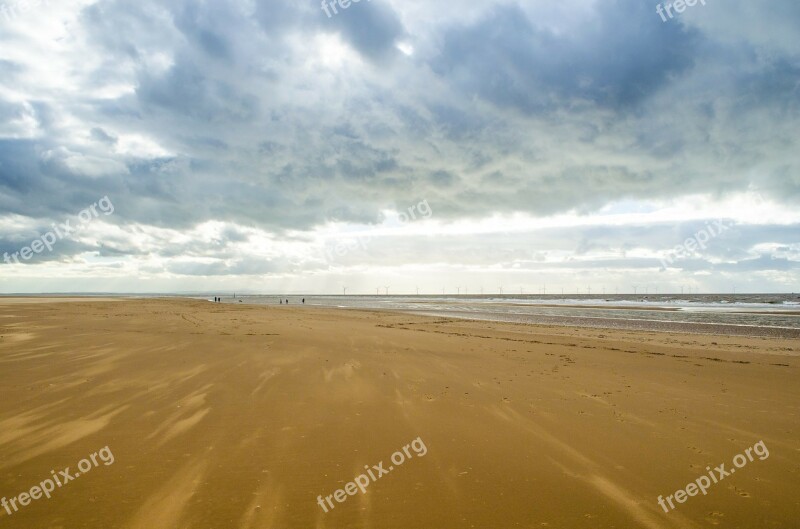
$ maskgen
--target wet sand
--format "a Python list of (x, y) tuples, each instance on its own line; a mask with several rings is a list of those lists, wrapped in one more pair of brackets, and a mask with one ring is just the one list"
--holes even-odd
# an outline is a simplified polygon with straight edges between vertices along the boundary
[[(219, 304), (189, 300), (143, 300), (42, 303), (0, 302), (0, 496), (11, 499), (52, 475), (108, 445), (115, 463), (99, 466), (10, 516), (0, 507), (0, 526), (11, 528), (496, 528), (606, 528), (795, 527), (800, 516), (800, 346), (796, 340), (537, 326), (424, 317), (399, 313)], [(770, 457), (753, 462), (667, 514), (655, 502), (701, 476), (763, 439)], [(383, 462), (417, 437), (424, 441), (428, 453), (409, 460), (325, 514), (316, 498), (331, 494), (371, 466)]]
[(535, 325), (547, 325), (571, 327), (592, 328), (600, 330), (618, 330), (663, 332), (681, 334), (703, 334), (715, 336), (722, 335), (748, 337), (767, 337), (799, 340), (800, 336), (800, 328), (779, 327), (755, 325), (729, 325), (725, 324), (658, 320), (626, 317), (622, 318), (562, 315), (523, 314), (482, 312), (478, 311), (463, 312), (440, 310), (431, 312), (421, 311), (412, 311), (408, 313), (433, 317), (443, 317), (464, 319), (478, 321), (490, 321)]

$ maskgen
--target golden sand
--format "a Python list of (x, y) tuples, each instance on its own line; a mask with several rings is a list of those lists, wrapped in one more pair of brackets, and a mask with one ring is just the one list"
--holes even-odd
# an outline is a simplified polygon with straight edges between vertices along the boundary
[[(0, 497), (14, 498), (51, 476), (108, 446), (115, 462), (97, 467), (10, 515), (0, 507), (0, 528), (35, 528), (382, 528), (691, 528), (708, 527), (793, 528), (800, 527), (800, 348), (796, 341), (563, 328), (437, 319), (389, 313), (215, 304), (188, 300), (0, 302)], [(762, 440), (770, 452), (666, 514), (656, 502), (696, 479)], [(364, 472), (419, 437), (428, 453), (411, 459), (326, 513), (316, 502)]]

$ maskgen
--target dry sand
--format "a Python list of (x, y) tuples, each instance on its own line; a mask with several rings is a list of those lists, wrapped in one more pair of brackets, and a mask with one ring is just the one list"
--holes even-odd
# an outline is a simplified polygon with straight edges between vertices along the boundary
[[(798, 341), (648, 333), (473, 322), (385, 313), (216, 304), (187, 300), (134, 300), (122, 302), (0, 303), (0, 496), (14, 497), (62, 469), (108, 445), (115, 464), (94, 469), (10, 516), (0, 509), (1, 528), (398, 528), (692, 528), (696, 527), (795, 528), (800, 526), (800, 362)], [(722, 462), (730, 469), (732, 458), (763, 439), (770, 451), (769, 459), (756, 460), (666, 515), (656, 503), (657, 495), (669, 495)], [(363, 472), (364, 465), (376, 465), (420, 436), (428, 454), (409, 460), (327, 514), (315, 503)]]

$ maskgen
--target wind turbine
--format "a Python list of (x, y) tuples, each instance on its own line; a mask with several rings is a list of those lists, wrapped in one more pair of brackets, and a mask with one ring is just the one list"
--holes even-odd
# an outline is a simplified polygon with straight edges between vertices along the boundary
[(343, 287), (343, 296), (346, 296), (347, 287)]
[(385, 286), (386, 297), (387, 296), (389, 295), (389, 288), (390, 288), (389, 286)]
[(637, 295), (638, 291), (638, 285), (632, 285), (632, 286), (634, 290), (634, 295)]

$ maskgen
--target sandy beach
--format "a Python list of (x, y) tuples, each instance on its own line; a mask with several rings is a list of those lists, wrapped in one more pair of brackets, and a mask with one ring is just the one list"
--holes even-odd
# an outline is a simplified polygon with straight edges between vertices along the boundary
[[(16, 499), (17, 510), (0, 508), (1, 528), (390, 528), (793, 528), (800, 519), (800, 344), (795, 340), (551, 327), (424, 317), (385, 312), (218, 304), (182, 299), (17, 301), (0, 299), (0, 497)], [(768, 451), (707, 488), (665, 512), (656, 499), (674, 494), (721, 464), (734, 469), (733, 459), (761, 441)], [(20, 496), (68, 467), (76, 476), (46, 496), (20, 504)], [(388, 471), (340, 502), (335, 492), (377, 465)], [(396, 453), (403, 455), (403, 464), (392, 464)]]

